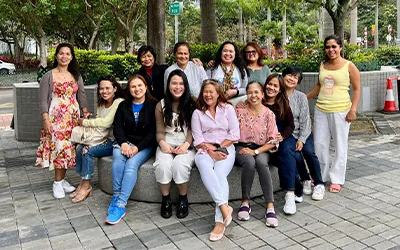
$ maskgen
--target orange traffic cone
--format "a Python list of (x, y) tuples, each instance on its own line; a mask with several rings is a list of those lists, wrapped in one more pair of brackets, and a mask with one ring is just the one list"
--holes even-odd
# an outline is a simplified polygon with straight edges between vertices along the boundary
[(385, 113), (392, 113), (397, 112), (396, 106), (393, 93), (392, 80), (397, 80), (397, 78), (387, 78), (387, 89), (386, 94), (385, 103), (383, 111)]

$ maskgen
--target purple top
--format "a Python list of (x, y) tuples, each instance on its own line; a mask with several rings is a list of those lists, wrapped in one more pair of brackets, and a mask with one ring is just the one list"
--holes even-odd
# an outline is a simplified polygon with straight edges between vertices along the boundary
[(193, 143), (195, 147), (204, 142), (207, 143), (217, 143), (219, 144), (225, 140), (230, 140), (234, 142), (238, 141), (240, 137), (240, 132), (238, 120), (236, 116), (235, 110), (232, 105), (228, 104), (223, 104), (221, 105), (217, 105), (215, 119), (212, 116), (208, 110), (204, 113), (200, 110), (195, 110), (192, 116), (191, 125), (194, 142)]

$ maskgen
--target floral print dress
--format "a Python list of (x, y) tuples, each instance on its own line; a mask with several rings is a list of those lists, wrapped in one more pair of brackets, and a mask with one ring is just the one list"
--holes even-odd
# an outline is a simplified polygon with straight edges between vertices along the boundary
[(51, 104), (49, 110), (49, 118), (51, 125), (51, 134), (47, 134), (42, 127), (40, 141), (37, 154), (36, 166), (40, 166), (52, 170), (55, 168), (62, 169), (66, 169), (75, 166), (75, 145), (69, 141), (71, 134), (73, 128), (78, 125), (78, 121), (80, 116), (79, 107), (76, 96), (78, 89), (78, 85), (75, 80), (68, 82), (53, 82), (52, 85), (53, 88)]

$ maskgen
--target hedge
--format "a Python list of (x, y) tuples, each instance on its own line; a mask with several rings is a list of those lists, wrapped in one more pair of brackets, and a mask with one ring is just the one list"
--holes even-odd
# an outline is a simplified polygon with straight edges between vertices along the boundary
[[(110, 55), (109, 52), (104, 51), (82, 50), (76, 49), (75, 52), (80, 68), (81, 72), (86, 84), (94, 84), (99, 77), (112, 74), (121, 80), (125, 80), (141, 67), (137, 62), (137, 55), (123, 54)], [(304, 72), (318, 72), (319, 66), (324, 59), (325, 51), (324, 53), (323, 43), (309, 45), (302, 43), (293, 43), (287, 45), (288, 58), (285, 60), (265, 60), (265, 62), (274, 72), (280, 72), (286, 67), (290, 65), (302, 68)], [(366, 50), (353, 45), (345, 45), (344, 52), (344, 57), (356, 64), (360, 71), (366, 71), (379, 70), (382, 65), (400, 65), (400, 48), (392, 47), (381, 47), (377, 50)], [(191, 57), (200, 59), (205, 64), (211, 60), (215, 59), (215, 55), (220, 45), (218, 44), (191, 44)], [(172, 53), (166, 53), (166, 60), (169, 65), (175, 62)], [(53, 63), (55, 50), (53, 50), (48, 59), (50, 66), (52, 61)], [(38, 74), (38, 81), (41, 76), (47, 69), (42, 69)], [(238, 44), (239, 49), (243, 48), (244, 44)]]

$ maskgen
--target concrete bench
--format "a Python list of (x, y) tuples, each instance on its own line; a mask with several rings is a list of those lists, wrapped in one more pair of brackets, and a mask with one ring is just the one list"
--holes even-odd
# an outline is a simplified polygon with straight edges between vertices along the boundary
[[(159, 185), (156, 181), (154, 172), (155, 168), (153, 165), (154, 161), (154, 157), (152, 157), (144, 164), (139, 168), (137, 181), (134, 189), (130, 197), (132, 200), (152, 202), (161, 202), (161, 194), (159, 190)], [(213, 202), (212, 198), (204, 186), (197, 168), (193, 166), (191, 173), (189, 185), (188, 199), (190, 203), (194, 203)], [(100, 189), (109, 194), (113, 194), (112, 179), (112, 173), (111, 169), (112, 163), (112, 156), (100, 158), (97, 162), (98, 170), (98, 178)], [(242, 198), (241, 187), (241, 175), (242, 169), (235, 165), (228, 177), (228, 181), (230, 189), (229, 200), (238, 200)], [(262, 190), (259, 183), (257, 171), (256, 172), (251, 193), (251, 196), (254, 197), (262, 195)], [(272, 165), (270, 169), (273, 181), (274, 191), (279, 191), (279, 184), (278, 169)], [(172, 200), (177, 202), (178, 196), (178, 191), (176, 186), (172, 181), (170, 193)]]

